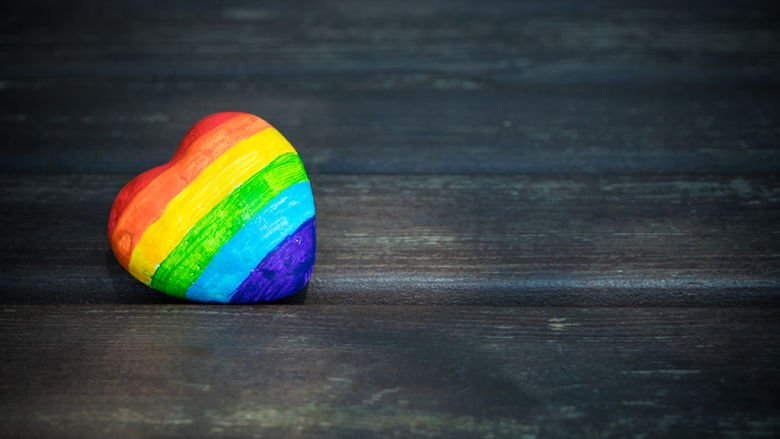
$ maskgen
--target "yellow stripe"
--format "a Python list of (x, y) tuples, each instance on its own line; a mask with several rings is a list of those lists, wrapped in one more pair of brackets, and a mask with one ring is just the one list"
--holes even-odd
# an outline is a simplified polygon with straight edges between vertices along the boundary
[(286, 139), (275, 129), (269, 127), (257, 134), (236, 144), (210, 165), (167, 205), (160, 219), (147, 228), (133, 252), (129, 266), (129, 271), (134, 277), (148, 285), (157, 268), (196, 223), (227, 195), (281, 154), (295, 151)]

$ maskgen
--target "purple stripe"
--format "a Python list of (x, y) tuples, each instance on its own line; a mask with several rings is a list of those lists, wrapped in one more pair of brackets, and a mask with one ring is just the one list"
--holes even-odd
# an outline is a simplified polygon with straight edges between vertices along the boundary
[(305, 222), (292, 234), (284, 241), (267, 255), (237, 289), (233, 293), (229, 303), (262, 302), (279, 299), (296, 293), (302, 289), (310, 277), (314, 266), (316, 243), (315, 220), (313, 216)]

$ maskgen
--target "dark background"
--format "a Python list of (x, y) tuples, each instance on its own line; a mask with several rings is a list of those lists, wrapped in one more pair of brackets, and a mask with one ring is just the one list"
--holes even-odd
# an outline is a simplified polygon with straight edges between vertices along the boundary
[[(0, 435), (10, 437), (326, 436), (551, 437), (777, 437), (780, 433), (780, 183), (780, 14), (775, 2), (548, 1), (530, 2), (162, 2), (74, 2), (4, 2), (0, 7), (0, 246)], [(222, 111), (248, 111), (267, 119), (296, 146), (309, 173), (317, 206), (318, 252), (313, 278), (305, 290), (276, 304), (237, 307), (188, 304), (141, 286), (115, 262), (106, 237), (107, 215), (115, 195), (134, 175), (168, 160), (189, 127), (205, 115)]]

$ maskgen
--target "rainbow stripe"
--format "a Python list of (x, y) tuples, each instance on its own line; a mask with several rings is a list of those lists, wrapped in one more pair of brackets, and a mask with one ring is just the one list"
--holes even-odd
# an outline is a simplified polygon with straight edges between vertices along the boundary
[(281, 134), (262, 119), (246, 113), (218, 113), (201, 120), (187, 134), (170, 162), (141, 174), (125, 186), (115, 200), (109, 220), (109, 239), (117, 259), (134, 277), (158, 290), (178, 297), (205, 302), (252, 302), (273, 300), (297, 292), (308, 282), (314, 264), (315, 244), (315, 214), (311, 188), (304, 168), (295, 150)]

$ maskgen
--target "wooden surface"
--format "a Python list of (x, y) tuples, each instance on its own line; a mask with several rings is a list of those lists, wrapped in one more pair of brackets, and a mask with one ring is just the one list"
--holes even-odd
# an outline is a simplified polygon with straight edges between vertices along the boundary
[[(286, 300), (305, 304), (620, 305), (778, 305), (780, 280), (780, 188), (775, 176), (523, 176), (449, 175), (443, 176), (311, 175), (318, 217), (318, 251), (314, 276), (304, 294)], [(0, 258), (0, 271), (4, 277), (2, 303), (149, 303), (178, 301), (142, 286), (115, 261), (106, 238), (105, 217), (117, 192), (132, 177), (127, 175), (25, 175), (0, 176), (0, 191), (5, 207), (0, 236), (7, 250)]]
[[(465, 2), (40, 2), (0, 4), (0, 214), (0, 437), (114, 437), (780, 437), (780, 181), (780, 14), (773, 2)], [(318, 254), (313, 278), (305, 290), (276, 304), (240, 307), (192, 305), (138, 285), (116, 262), (106, 240), (107, 213), (117, 192), (132, 176), (167, 160), (190, 125), (209, 113), (232, 110), (254, 112), (278, 127), (300, 152), (312, 180), (318, 219)]]
[(780, 426), (776, 408), (780, 391), (778, 316), (774, 310), (755, 308), (610, 308), (338, 306), (267, 306), (263, 307), (150, 305), (93, 305), (27, 306), (1, 309), (3, 392), (9, 402), (0, 407), (0, 433), (5, 437), (56, 436), (264, 436), (273, 437), (356, 436), (537, 437), (627, 437), (639, 433), (652, 437), (740, 436), (772, 437)]

